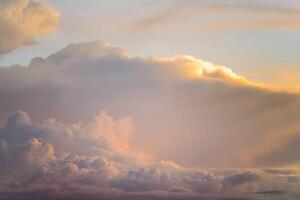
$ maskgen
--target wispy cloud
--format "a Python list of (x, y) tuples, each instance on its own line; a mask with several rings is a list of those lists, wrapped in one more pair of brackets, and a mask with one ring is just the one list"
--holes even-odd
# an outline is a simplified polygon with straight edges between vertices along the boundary
[(180, 24), (186, 28), (191, 29), (195, 28), (212, 30), (213, 29), (288, 29), (295, 30), (299, 29), (300, 10), (295, 9), (291, 7), (285, 7), (268, 4), (263, 4), (258, 2), (240, 1), (234, 1), (230, 2), (222, 1), (189, 1), (187, 2), (176, 2), (176, 4), (171, 4), (163, 5), (162, 8), (153, 7), (152, 12), (143, 19), (136, 22), (135, 26), (137, 30), (146, 30), (163, 28), (167, 25), (172, 26), (177, 26)]

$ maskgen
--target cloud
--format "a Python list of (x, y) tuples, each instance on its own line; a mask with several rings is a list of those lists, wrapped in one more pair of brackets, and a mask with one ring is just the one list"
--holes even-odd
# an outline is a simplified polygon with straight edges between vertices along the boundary
[[(299, 159), (300, 153), (299, 155), (298, 150), (300, 142), (300, 138), (299, 134), (298, 127), (296, 127), (295, 130), (292, 130), (288, 133), (283, 134), (281, 133), (275, 133), (264, 140), (269, 141), (270, 141), (269, 145), (263, 144), (260, 143), (255, 149), (256, 150), (250, 149), (247, 153), (247, 150), (245, 154), (250, 155), (253, 157), (256, 157), (258, 163), (262, 164), (263, 165), (269, 164), (270, 165), (286, 165), (293, 164), (298, 165), (299, 163)], [(281, 137), (286, 137), (282, 139)]]
[(59, 13), (53, 9), (50, 5), (43, 3), (31, 0), (4, 0), (6, 1), (1, 1), (0, 6), (0, 55), (7, 53), (13, 50), (22, 46), (31, 45), (35, 43), (38, 36), (48, 35), (54, 32), (57, 28), (60, 22), (59, 19)]
[[(276, 29), (299, 30), (299, 24), (298, 22), (300, 17), (298, 8), (292, 7), (293, 2), (289, 2), (284, 5), (279, 2), (272, 2), (250, 1), (201, 1), (191, 1), (180, 1), (175, 4), (162, 4), (160, 8), (153, 6), (145, 10), (146, 15), (145, 17), (134, 22), (134, 26), (135, 30), (145, 31), (158, 28), (163, 25), (165, 29), (171, 27), (176, 28), (180, 22), (187, 29), (195, 28), (208, 30), (229, 29), (248, 29), (252, 30), (271, 29)], [(191, 18), (187, 17), (183, 18), (177, 16), (187, 16), (187, 12)], [(176, 26), (172, 23), (176, 20)]]
[[(139, 159), (138, 152), (131, 149), (128, 138), (118, 137), (118, 130), (127, 131), (123, 127), (132, 126), (131, 122), (124, 118), (116, 120), (102, 112), (90, 122), (72, 124), (54, 123), (53, 119), (38, 123), (32, 121), (27, 113), (20, 111), (12, 114), (1, 129), (0, 136), (1, 141), (0, 156), (1, 165), (0, 176), (0, 199), (9, 199), (13, 198), (24, 199), (33, 198), (40, 199), (44, 198), (51, 199), (67, 198), (72, 199), (76, 198), (109, 199), (122, 199), (131, 198), (146, 199), (154, 197), (161, 199), (192, 199), (206, 197), (210, 199), (234, 198), (259, 199), (255, 195), (263, 195), (267, 197), (281, 198), (285, 195), (290, 195), (292, 199), (297, 199), (292, 197), (299, 187), (300, 181), (298, 172), (275, 169), (210, 169), (204, 170), (200, 169), (183, 167), (171, 161), (153, 161), (146, 163)], [(120, 147), (122, 143), (126, 143), (126, 152), (111, 147)], [(95, 132), (103, 137), (93, 137)], [(72, 148), (76, 144), (76, 149)], [(114, 140), (108, 139), (113, 137)]]
[[(119, 120), (115, 120), (110, 117), (104, 112), (99, 113), (93, 120), (85, 125), (81, 125), (80, 123), (67, 125), (57, 122), (52, 118), (40, 124), (32, 123), (27, 113), (19, 111), (13, 114), (7, 121), (0, 131), (1, 147), (1, 160), (3, 164), (0, 172), (7, 173), (16, 173), (15, 169), (22, 168), (28, 165), (41, 166), (51, 161), (66, 157), (70, 154), (78, 157), (74, 158), (79, 166), (101, 166), (106, 164), (105, 159), (94, 157), (93, 156), (105, 155), (113, 157), (115, 159), (134, 161), (134, 155), (131, 154), (128, 142), (133, 130), (133, 125), (130, 119), (125, 117)], [(88, 160), (83, 156), (91, 156)], [(71, 169), (72, 165), (66, 167)], [(82, 160), (78, 159), (82, 156)], [(22, 174), (25, 171), (21, 170)]]
[[(32, 119), (40, 122), (49, 118), (55, 118), (42, 125), (42, 132), (35, 128), (30, 135), (17, 133), (25, 132), (32, 122), (23, 114), (10, 122), (12, 127), (20, 123), (20, 128), (5, 136), (7, 142), (19, 137), (21, 145), (26, 145), (31, 138), (35, 138), (45, 146), (48, 142), (64, 156), (63, 152), (73, 152), (79, 155), (97, 151), (92, 147), (96, 139), (104, 138), (102, 145), (115, 152), (132, 154), (130, 149), (141, 149), (147, 156), (141, 154), (135, 155), (144, 161), (151, 157), (160, 160), (172, 160), (182, 165), (214, 167), (216, 166), (257, 167), (291, 166), (299, 162), (298, 153), (289, 153), (297, 148), (299, 133), (299, 94), (291, 93), (253, 82), (235, 73), (229, 68), (184, 55), (179, 55), (172, 57), (157, 56), (144, 58), (133, 56), (125, 50), (112, 46), (102, 41), (72, 44), (46, 58), (33, 58), (28, 67), (15, 66), (0, 70), (0, 110), (1, 108), (0, 121), (4, 124), (7, 117), (16, 110), (23, 110), (31, 115)], [(68, 126), (64, 124), (80, 121), (84, 123), (88, 122), (91, 116), (96, 115), (98, 110), (106, 110), (113, 116), (130, 116), (111, 126), (99, 126), (99, 124), (113, 124), (114, 120), (106, 115), (94, 118), (94, 122), (83, 127), (79, 124)], [(71, 139), (68, 144), (63, 143), (65, 132)], [(39, 139), (40, 132), (46, 136), (47, 142)], [(131, 137), (132, 130), (136, 132), (135, 137)], [(128, 139), (132, 144), (129, 149)], [(89, 135), (88, 139), (81, 135)], [(119, 160), (125, 158), (116, 156)], [(5, 128), (11, 127), (7, 123)], [(112, 131), (108, 134), (107, 128)], [(74, 134), (79, 131), (83, 134)], [(133, 127), (132, 119), (135, 123)]]

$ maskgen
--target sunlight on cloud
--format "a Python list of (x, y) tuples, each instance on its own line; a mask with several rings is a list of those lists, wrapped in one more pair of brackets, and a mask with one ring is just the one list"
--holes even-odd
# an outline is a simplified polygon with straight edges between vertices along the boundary
[[(135, 57), (122, 48), (114, 47), (102, 41), (72, 44), (46, 58), (33, 58), (28, 67), (15, 66), (0, 70), (0, 100), (1, 116), (0, 143), (1, 179), (0, 190), (15, 198), (28, 192), (52, 191), (49, 195), (64, 195), (72, 197), (74, 189), (83, 195), (95, 195), (116, 194), (111, 199), (143, 194), (145, 199), (155, 196), (164, 199), (169, 193), (179, 198), (201, 198), (209, 193), (210, 199), (235, 198), (265, 198), (280, 199), (284, 198), (297, 199), (299, 184), (299, 173), (294, 167), (299, 161), (299, 154), (296, 150), (300, 143), (299, 130), (299, 120), (300, 98), (298, 94), (274, 90), (250, 81), (234, 72), (229, 68), (204, 61), (190, 56), (180, 55), (172, 57), (161, 56), (145, 57)], [(98, 111), (103, 109), (108, 111), (112, 116)]]
[[(281, 198), (285, 195), (292, 197), (293, 193), (284, 193), (288, 190), (293, 192), (300, 184), (298, 171), (284, 169), (242, 169), (236, 168), (203, 170), (183, 167), (171, 161), (156, 161), (146, 164), (138, 160), (135, 152), (128, 153), (129, 148), (128, 137), (115, 137), (120, 135), (120, 130), (126, 131), (127, 126), (132, 126), (132, 122), (125, 118), (115, 120), (103, 112), (86, 124), (63, 124), (52, 119), (39, 123), (32, 122), (27, 113), (19, 111), (11, 115), (6, 124), (0, 130), (0, 159), (3, 164), (0, 171), (2, 178), (0, 182), (0, 191), (16, 197), (18, 193), (27, 192), (49, 191), (48, 195), (53, 196), (62, 195), (69, 198), (73, 198), (72, 192), (77, 191), (81, 194), (96, 195), (106, 195), (105, 199), (114, 199), (115, 194), (124, 195), (125, 191), (133, 195), (137, 192), (148, 192), (148, 196), (159, 191), (158, 199), (167, 194), (171, 194), (175, 197), (194, 195), (199, 198), (204, 194), (214, 194), (223, 197), (229, 197), (234, 194), (243, 197), (252, 196), (258, 199), (260, 193), (267, 197)], [(125, 142), (125, 151), (119, 151), (119, 147)], [(94, 137), (95, 132), (103, 137)], [(285, 191), (282, 194), (275, 191)], [(274, 190), (276, 195), (271, 195)], [(38, 199), (43, 199), (40, 194)], [(212, 199), (220, 199), (216, 197)]]
[[(47, 57), (34, 57), (27, 66), (16, 65), (0, 67), (0, 200), (87, 200), (175, 200), (300, 200), (300, 93), (289, 87), (288, 82), (296, 88), (299, 81), (297, 68), (261, 68), (264, 78), (252, 78), (259, 76), (257, 67), (250, 71), (257, 76), (250, 76), (249, 69), (242, 67), (260, 63), (288, 63), (292, 59), (273, 59), (287, 48), (261, 48), (262, 55), (255, 51), (263, 46), (252, 33), (241, 29), (270, 34), (272, 29), (287, 29), (296, 33), (299, 28), (300, 15), (297, 8), (272, 4), (268, 1), (227, 1), (223, 0), (162, 2), (130, 1), (126, 2), (92, 1), (22, 0), (0, 0), (0, 56), (15, 51), (7, 57), (20, 59), (18, 51), (35, 55), (38, 50), (49, 52), (53, 48), (60, 47)], [(90, 38), (106, 38), (114, 42), (126, 45), (126, 49), (111, 45), (105, 41), (90, 41)], [(39, 38), (54, 33), (63, 20), (64, 26), (54, 37)], [(199, 53), (213, 63), (190, 55)], [(37, 47), (21, 48), (30, 45), (34, 45), (38, 40), (42, 44)], [(141, 52), (132, 55), (127, 49), (136, 49)], [(54, 9), (50, 4), (54, 5), (63, 15)], [(188, 51), (181, 51), (183, 46), (187, 47)], [(271, 34), (269, 41), (276, 41)], [(188, 52), (185, 56), (177, 52)], [(266, 80), (262, 84), (255, 80)], [(214, 61), (227, 64), (219, 65)], [(237, 52), (244, 48), (246, 52)], [(256, 57), (253, 62), (251, 56)]]
[(60, 23), (60, 14), (51, 7), (50, 5), (36, 1), (30, 0), (9, 0), (0, 2), (0, 55), (7, 53), (17, 48), (28, 45), (32, 45), (36, 43), (36, 38), (39, 36), (48, 35), (54, 32), (58, 27)]
[[(245, 78), (236, 74), (229, 68), (198, 59), (191, 56), (181, 55), (183, 56), (179, 55), (174, 57), (167, 57), (159, 56), (151, 57), (150, 60), (156, 62), (163, 64), (168, 64), (168, 65), (172, 63), (172, 67), (174, 72), (178, 71), (178, 76), (189, 79), (195, 79), (202, 78), (220, 80), (239, 83), (244, 84), (255, 85), (255, 83), (252, 83)], [(172, 74), (172, 72), (168, 75)]]
[[(224, 165), (223, 157), (227, 157), (226, 163), (237, 165), (242, 165), (243, 159), (235, 160), (238, 152), (249, 149), (255, 149), (259, 142), (272, 141), (268, 139), (268, 135), (273, 135), (275, 130), (283, 134), (291, 134), (291, 127), (298, 123), (298, 114), (293, 111), (299, 109), (299, 95), (278, 90), (252, 82), (235, 73), (229, 68), (211, 63), (189, 56), (177, 56), (171, 57), (157, 56), (145, 58), (131, 56), (127, 51), (117, 47), (113, 47), (102, 41), (72, 44), (46, 58), (33, 58), (28, 68), (12, 67), (0, 71), (0, 93), (3, 94), (1, 118), (3, 122), (7, 115), (17, 108), (24, 108), (36, 119), (46, 119), (54, 116), (63, 121), (78, 121), (87, 120), (97, 109), (105, 109), (120, 115), (126, 114), (133, 117), (137, 122), (137, 135), (134, 139), (136, 147), (141, 147), (153, 156), (171, 159), (187, 164), (194, 165), (204, 164), (210, 166), (217, 164)], [(113, 130), (120, 134), (116, 137), (122, 141), (127, 141), (134, 126), (122, 126)], [(113, 136), (107, 138), (111, 143), (115, 143), (114, 148), (121, 152), (128, 152), (128, 143), (121, 142)], [(92, 137), (97, 139), (103, 137), (100, 133), (108, 127), (91, 124), (92, 129), (97, 131), (92, 133)], [(251, 156), (252, 166), (257, 164), (256, 156)], [(284, 158), (278, 159), (278, 165), (283, 165)], [(177, 153), (178, 146), (186, 150)], [(184, 139), (180, 139), (185, 132), (189, 133)], [(260, 163), (269, 166), (270, 162)], [(237, 140), (230, 140), (231, 136)], [(218, 154), (210, 155), (217, 151)], [(172, 138), (172, 144), (168, 138)]]

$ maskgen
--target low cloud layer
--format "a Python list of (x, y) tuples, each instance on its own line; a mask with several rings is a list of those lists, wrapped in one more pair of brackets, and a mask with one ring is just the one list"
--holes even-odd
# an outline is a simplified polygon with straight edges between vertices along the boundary
[(166, 199), (193, 199), (200, 198), (209, 199), (236, 198), (243, 199), (278, 198), (297, 199), (297, 191), (300, 185), (299, 175), (297, 171), (269, 169), (236, 169), (232, 168), (224, 169), (213, 169), (205, 170), (183, 167), (171, 161), (146, 161), (141, 158), (141, 154), (131, 149), (129, 139), (133, 132), (133, 123), (131, 119), (126, 117), (115, 120), (102, 111), (94, 119), (86, 123), (64, 124), (51, 119), (38, 123), (32, 122), (27, 113), (19, 111), (11, 115), (0, 131), (0, 156), (1, 164), (0, 199), (10, 199), (14, 198), (21, 199), (32, 198), (39, 199), (80, 198), (84, 199), (88, 197), (92, 199), (147, 199), (151, 198)]
[(0, 55), (7, 53), (19, 47), (35, 44), (37, 37), (50, 34), (54, 32), (57, 28), (59, 24), (59, 13), (53, 9), (50, 5), (36, 1), (30, 0), (5, 0), (0, 2)]

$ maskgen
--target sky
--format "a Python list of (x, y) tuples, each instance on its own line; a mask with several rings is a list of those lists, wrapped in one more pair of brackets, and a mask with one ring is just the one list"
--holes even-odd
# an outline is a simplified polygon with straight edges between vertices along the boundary
[(218, 200), (230, 199), (241, 200), (296, 200), (300, 198), (300, 70), (298, 53), (300, 46), (299, 34), (300, 2), (295, 0), (229, 0), (170, 1), (122, 0), (105, 1), (93, 0), (0, 0), (0, 200), (17, 199), (96, 199), (124, 200), (129, 199), (195, 199)]
[[(151, 1), (122, 1), (118, 0), (108, 1), (89, 0), (87, 4), (80, 0), (47, 0), (61, 15), (60, 19), (61, 23), (60, 28), (53, 34), (47, 37), (38, 35), (35, 39), (40, 42), (34, 45), (20, 48), (0, 58), (0, 65), (28, 64), (32, 57), (41, 56), (45, 57), (51, 53), (60, 49), (72, 42), (91, 41), (100, 39), (108, 41), (112, 44), (126, 48), (135, 55), (143, 56), (164, 55), (170, 56), (180, 54), (190, 55), (227, 66), (255, 81), (265, 82), (294, 88), (296, 84), (300, 84), (298, 77), (299, 57), (297, 53), (300, 48), (299, 30), (298, 23), (300, 4), (298, 0), (288, 0), (283, 2), (278, 0), (266, 0), (262, 1), (250, 0), (234, 0), (230, 1), (220, 0), (204, 0), (196, 1), (192, 0), (180, 1), (157, 0)], [(282, 70), (292, 75), (296, 73), (297, 76), (287, 80), (281, 78)]]

